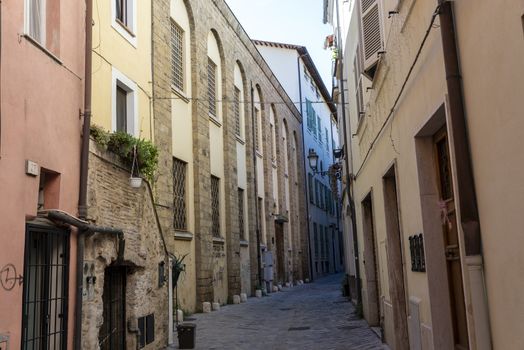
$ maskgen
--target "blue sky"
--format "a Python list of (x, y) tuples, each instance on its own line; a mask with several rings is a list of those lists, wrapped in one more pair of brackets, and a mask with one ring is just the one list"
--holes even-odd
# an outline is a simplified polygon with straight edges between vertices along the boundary
[(306, 46), (329, 91), (331, 91), (331, 51), (323, 49), (324, 40), (327, 35), (332, 34), (331, 25), (323, 25), (323, 0), (225, 0), (251, 39), (265, 40)]

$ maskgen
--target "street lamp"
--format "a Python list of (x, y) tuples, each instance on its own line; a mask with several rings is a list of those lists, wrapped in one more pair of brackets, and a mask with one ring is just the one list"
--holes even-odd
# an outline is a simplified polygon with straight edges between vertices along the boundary
[(318, 166), (318, 161), (319, 157), (316, 153), (314, 149), (310, 148), (309, 151), (307, 158), (308, 158), (310, 168), (316, 173)]
[[(330, 173), (330, 170), (324, 171), (322, 169), (318, 172), (318, 163), (319, 157), (317, 153), (316, 153), (314, 149), (310, 148), (308, 154), (307, 158), (308, 158), (310, 168), (313, 170), (313, 174), (319, 174), (322, 176), (324, 176)], [(336, 179), (340, 179), (341, 174), (340, 173), (341, 170), (338, 164), (339, 163), (335, 163), (329, 168), (333, 167), (330, 176), (334, 176)]]

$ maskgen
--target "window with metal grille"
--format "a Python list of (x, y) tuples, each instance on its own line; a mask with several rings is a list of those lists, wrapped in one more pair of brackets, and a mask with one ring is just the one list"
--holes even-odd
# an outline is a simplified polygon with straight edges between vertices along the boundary
[(212, 220), (212, 226), (211, 230), (214, 237), (220, 237), (221, 233), (220, 224), (220, 178), (213, 176), (211, 176), (211, 198)]
[(186, 197), (186, 173), (187, 163), (184, 162), (176, 158), (173, 158), (173, 187), (174, 191), (173, 204), (173, 208), (174, 210), (173, 215), (174, 222), (173, 220), (175, 230), (187, 230), (187, 220)]
[(24, 262), (23, 305), (22, 349), (67, 349), (68, 284), (69, 260), (69, 232), (55, 228), (27, 224), (26, 229), (25, 255)]
[(172, 81), (172, 85), (178, 89), (182, 91), (184, 90), (184, 73), (183, 69), (184, 41), (184, 30), (173, 21), (171, 21), (171, 61)]
[(126, 349), (125, 338), (126, 333), (125, 322), (126, 319), (125, 312), (126, 277), (127, 269), (121, 266), (110, 266), (105, 269), (104, 276), (104, 286), (102, 298), (103, 304), (103, 323), (99, 332), (99, 345), (101, 350), (122, 350)]
[(236, 135), (240, 137), (242, 136), (241, 127), (241, 112), (240, 114), (241, 109), (240, 102), (241, 92), (235, 85), (233, 108), (234, 108), (235, 124), (235, 131)]
[(244, 224), (245, 226), (244, 213), (244, 190), (240, 188), (238, 188), (238, 211), (239, 231), (239, 236), (241, 240), (245, 240), (245, 229)]
[(215, 63), (208, 57), (208, 65), (207, 69), (208, 77), (208, 92), (209, 114), (215, 118), (217, 117), (216, 104), (216, 71), (217, 67)]
[(260, 132), (259, 127), (260, 129), (260, 123), (259, 118), (260, 120), (259, 113), (260, 115), (259, 109), (255, 107), (255, 136), (256, 150), (259, 151), (260, 151)]
[(155, 322), (154, 313), (149, 315), (138, 318), (138, 328), (140, 331), (139, 344), (139, 348), (143, 348), (147, 345), (153, 343), (155, 338)]

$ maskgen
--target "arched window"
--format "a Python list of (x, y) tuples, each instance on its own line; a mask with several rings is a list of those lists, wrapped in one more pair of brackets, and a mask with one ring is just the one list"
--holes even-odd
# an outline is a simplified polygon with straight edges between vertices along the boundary
[(170, 8), (171, 20), (170, 26), (171, 34), (171, 85), (174, 90), (188, 96), (191, 85), (191, 73), (190, 75), (191, 67), (190, 38), (190, 23), (187, 9), (183, 0), (172, 0)]

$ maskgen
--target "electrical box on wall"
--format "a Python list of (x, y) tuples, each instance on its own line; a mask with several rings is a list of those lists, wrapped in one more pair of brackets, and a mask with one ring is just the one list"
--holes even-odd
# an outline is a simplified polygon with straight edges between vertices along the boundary
[(9, 336), (0, 334), (0, 350), (9, 350)]

